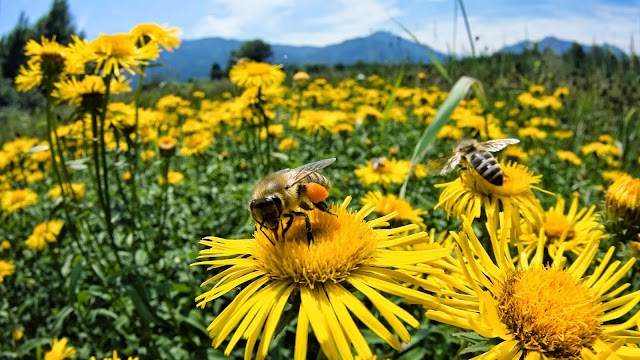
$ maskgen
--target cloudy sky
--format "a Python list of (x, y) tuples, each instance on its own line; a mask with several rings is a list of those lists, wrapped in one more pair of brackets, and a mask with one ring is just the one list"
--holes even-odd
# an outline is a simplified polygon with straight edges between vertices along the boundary
[[(128, 32), (137, 23), (153, 22), (178, 27), (182, 30), (182, 39), (214, 37), (243, 40), (258, 38), (272, 44), (305, 45), (328, 45), (383, 30), (407, 37), (398, 22), (411, 30), (422, 42), (444, 52), (468, 53), (470, 48), (460, 9), (455, 17), (455, 0), (202, 0), (117, 0), (101, 1), (67, 0), (77, 28), (84, 30), (88, 39), (93, 39), (100, 33)], [(491, 52), (525, 39), (535, 41), (550, 35), (587, 44), (613, 43), (627, 53), (640, 50), (640, 1), (568, 0), (524, 0), (520, 1), (498, 0), (468, 0), (464, 3), (473, 36), (478, 37), (475, 44), (477, 50)], [(33, 23), (50, 9), (51, 0), (0, 0), (0, 35), (9, 32), (16, 23), (20, 12), (24, 12)]]

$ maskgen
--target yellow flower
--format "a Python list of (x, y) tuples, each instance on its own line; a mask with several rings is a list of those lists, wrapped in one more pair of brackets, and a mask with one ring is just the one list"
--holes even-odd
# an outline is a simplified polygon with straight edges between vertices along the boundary
[[(624, 278), (632, 267), (635, 259), (631, 259), (622, 265), (617, 261), (611, 262), (615, 248), (611, 247), (602, 259), (595, 259), (598, 249), (598, 241), (591, 242), (571, 266), (565, 268), (566, 259), (559, 250), (551, 265), (545, 265), (542, 250), (544, 246), (542, 237), (533, 258), (522, 255), (516, 267), (507, 248), (508, 238), (499, 236), (495, 229), (495, 223), (488, 221), (487, 226), (495, 262), (475, 234), (470, 222), (464, 219), (462, 232), (454, 236), (460, 248), (456, 250), (460, 275), (454, 274), (439, 277), (449, 283), (448, 287), (436, 291), (431, 309), (427, 310), (426, 316), (430, 319), (473, 331), (497, 344), (477, 358), (498, 359), (567, 359), (580, 358), (581, 353), (586, 350), (594, 351), (602, 359), (617, 355), (621, 358), (640, 358), (640, 349), (631, 344), (637, 341), (636, 322), (640, 316), (640, 312), (632, 313), (628, 320), (626, 315), (640, 300), (640, 291), (620, 295), (630, 284), (614, 287), (617, 282)], [(589, 275), (584, 275), (593, 265), (594, 269)]]
[(34, 40), (29, 40), (25, 46), (25, 55), (29, 57), (27, 67), (21, 66), (18, 76), (16, 78), (16, 86), (19, 91), (27, 91), (36, 87), (42, 87), (50, 91), (50, 85), (57, 81), (66, 71), (66, 54), (67, 48), (55, 41), (55, 37), (51, 40), (42, 36), (40, 44)]
[(570, 91), (567, 87), (565, 87), (561, 86), (556, 89), (553, 94), (554, 97), (563, 97), (569, 95)]
[(17, 329), (12, 332), (12, 337), (14, 341), (18, 341), (22, 339), (24, 335), (24, 333), (22, 329)]
[(75, 347), (67, 345), (68, 338), (64, 337), (59, 340), (56, 337), (51, 343), (51, 350), (47, 351), (44, 356), (44, 360), (61, 360), (69, 358), (75, 357)]
[(181, 33), (179, 28), (166, 28), (166, 25), (162, 26), (152, 23), (146, 24), (138, 24), (130, 31), (130, 35), (137, 41), (138, 45), (143, 45), (152, 42), (154, 42), (161, 46), (168, 51), (172, 51), (180, 46), (180, 40), (177, 36)]
[(288, 152), (295, 149), (299, 146), (298, 142), (294, 139), (287, 137), (281, 140), (279, 144), (279, 150), (282, 152)]
[(201, 99), (206, 97), (206, 93), (205, 92), (200, 90), (195, 90), (197, 91), (193, 91), (191, 95), (195, 98)]
[[(65, 183), (62, 188), (63, 188), (66, 196), (72, 196), (76, 200), (82, 199), (85, 194), (85, 189), (86, 185), (83, 183), (73, 183), (69, 184)], [(62, 193), (60, 185), (56, 185), (51, 189), (49, 190), (48, 195), (54, 201), (61, 197)]]
[(2, 283), (4, 279), (5, 276), (7, 276), (11, 275), (15, 273), (15, 266), (13, 261), (11, 259), (10, 261), (0, 260), (0, 283)]
[(11, 248), (11, 242), (7, 240), (2, 240), (0, 247), (5, 251), (10, 250)]
[(5, 214), (10, 214), (26, 208), (33, 205), (37, 202), (38, 196), (35, 192), (29, 189), (18, 189), (16, 190), (10, 190), (2, 193), (1, 198), (1, 207)]
[(626, 175), (630, 176), (629, 174), (623, 171), (617, 170), (609, 170), (607, 171), (602, 171), (602, 178), (607, 182), (612, 183), (616, 181), (619, 178), (624, 175)]
[(462, 139), (463, 135), (463, 130), (455, 126), (448, 125), (444, 125), (441, 129), (437, 136), (438, 139), (447, 139), (458, 140)]
[(171, 136), (166, 135), (159, 138), (157, 142), (161, 157), (169, 157), (174, 155), (176, 151), (177, 139)]
[(508, 146), (504, 151), (503, 149), (502, 154), (503, 158), (508, 159), (514, 160), (521, 163), (525, 163), (529, 161), (529, 155), (519, 146), (517, 145), (513, 145), (515, 146)]
[(518, 134), (520, 138), (528, 138), (526, 137), (536, 140), (543, 140), (547, 137), (547, 133), (546, 132), (541, 130), (536, 127), (531, 126), (529, 127), (522, 128), (518, 130)]
[(572, 130), (557, 130), (552, 133), (552, 136), (557, 139), (564, 140), (573, 138), (575, 134), (574, 133)]
[(610, 186), (605, 195), (605, 208), (610, 217), (617, 219), (621, 219), (625, 224), (638, 226), (640, 222), (640, 178), (636, 178), (626, 175), (622, 175)]
[(156, 152), (148, 149), (141, 152), (140, 156), (141, 160), (145, 162), (149, 160), (155, 156), (156, 154)]
[[(246, 339), (245, 358), (251, 358), (259, 337), (257, 359), (266, 359), (269, 345), (289, 299), (298, 304), (295, 347), (292, 358), (306, 360), (310, 326), (324, 354), (329, 359), (353, 359), (352, 346), (359, 358), (372, 358), (373, 354), (360, 329), (364, 325), (398, 351), (411, 339), (403, 321), (414, 328), (420, 323), (404, 309), (388, 299), (388, 295), (401, 297), (411, 302), (422, 303), (423, 293), (403, 285), (427, 286), (424, 280), (408, 273), (410, 269), (413, 274), (434, 271), (429, 266), (414, 266), (426, 262), (434, 262), (449, 255), (450, 251), (434, 244), (430, 249), (419, 251), (396, 250), (402, 246), (427, 242), (427, 233), (410, 233), (418, 227), (411, 225), (393, 229), (377, 229), (393, 218), (392, 214), (369, 222), (363, 219), (373, 211), (373, 206), (367, 205), (357, 212), (346, 209), (351, 199), (347, 198), (341, 205), (331, 207), (332, 215), (316, 209), (307, 212), (315, 239), (309, 244), (303, 219), (296, 220), (286, 234), (286, 241), (273, 241), (260, 231), (256, 231), (252, 240), (229, 240), (213, 237), (206, 238), (200, 242), (208, 248), (201, 251), (197, 265), (206, 266), (210, 269), (228, 267), (204, 282), (203, 286), (214, 285), (196, 299), (200, 308), (239, 287), (243, 287), (231, 303), (218, 314), (208, 328), (214, 347), (218, 347), (230, 336), (225, 352), (228, 356), (241, 338)], [(390, 330), (374, 315), (374, 311), (387, 321)], [(387, 293), (384, 297), (379, 291)]]
[(308, 81), (310, 78), (309, 74), (303, 71), (297, 71), (293, 76), (293, 81), (297, 83), (302, 83)]
[(28, 64), (26, 68), (24, 65), (20, 66), (19, 72), (15, 79), (16, 89), (20, 92), (25, 92), (35, 88), (40, 87), (44, 78), (40, 64)]
[(25, 242), (26, 246), (30, 249), (35, 250), (44, 250), (48, 245), (48, 243), (56, 242), (57, 238), (60, 233), (64, 224), (63, 220), (54, 220), (41, 223), (35, 227), (32, 233), (29, 237)]
[(181, 154), (187, 156), (200, 155), (204, 154), (215, 138), (208, 132), (203, 131), (191, 135), (184, 139), (182, 148), (180, 150)]
[[(268, 134), (273, 138), (278, 138), (282, 133), (284, 129), (284, 125), (282, 124), (270, 124), (268, 127)], [(262, 127), (258, 137), (264, 141), (267, 137), (267, 130), (263, 127)]]
[(120, 76), (121, 69), (133, 75), (136, 73), (143, 74), (140, 66), (147, 65), (149, 61), (157, 59), (159, 55), (159, 47), (154, 43), (148, 43), (138, 47), (136, 45), (136, 38), (129, 34), (116, 34), (110, 35), (104, 34), (100, 34), (98, 38), (88, 43), (74, 36), (74, 44), (80, 51), (85, 62), (91, 61), (95, 61), (95, 74), (101, 73), (105, 76), (112, 73), (116, 76)]
[(403, 160), (380, 158), (367, 161), (366, 166), (357, 168), (354, 172), (355, 174), (363, 185), (368, 186), (375, 184), (380, 184), (384, 186), (387, 186), (391, 184), (402, 184), (409, 171), (411, 165), (409, 161)]
[(122, 180), (128, 183), (131, 181), (132, 177), (132, 175), (130, 171), (127, 171), (122, 174)]
[[(68, 101), (70, 104), (80, 106), (84, 109), (99, 109), (102, 105), (102, 100), (106, 92), (106, 87), (102, 77), (95, 75), (85, 75), (80, 82), (75, 77), (56, 83), (57, 91), (53, 94), (62, 101)], [(127, 82), (122, 78), (115, 78), (111, 80), (110, 91), (111, 95), (132, 91)]]
[(576, 166), (580, 166), (582, 163), (582, 161), (574, 152), (570, 151), (561, 150), (557, 150), (556, 152), (556, 156), (559, 160), (568, 162)]
[[(184, 175), (180, 172), (173, 171), (169, 171), (167, 175), (168, 183), (172, 185), (177, 185), (181, 183), (184, 179)], [(158, 180), (159, 185), (163, 185), (165, 181), (166, 180), (162, 177), (161, 176)]]
[[(106, 357), (102, 359), (104, 360), (123, 360), (123, 358), (120, 358), (116, 350), (113, 350), (112, 355), (111, 357)], [(126, 360), (139, 360), (139, 358), (137, 357), (130, 356), (126, 358), (128, 359)], [(94, 360), (98, 359), (94, 356), (92, 356), (91, 355), (90, 360)]]
[(280, 85), (285, 78), (285, 74), (281, 69), (283, 65), (273, 65), (261, 62), (245, 61), (232, 66), (229, 75), (231, 82), (240, 87), (246, 88), (255, 87), (267, 87)]
[(544, 94), (545, 90), (545, 87), (542, 85), (531, 85), (529, 88), (529, 93), (534, 94)]
[(545, 219), (541, 227), (534, 227), (529, 234), (523, 231), (523, 235), (519, 238), (513, 241), (512, 245), (518, 246), (519, 252), (523, 251), (529, 255), (535, 252), (539, 242), (540, 230), (542, 230), (546, 241), (545, 246), (551, 257), (555, 258), (557, 253), (562, 251), (561, 249), (580, 255), (591, 241), (599, 241), (604, 238), (605, 234), (602, 230), (595, 213), (596, 204), (589, 207), (579, 208), (579, 193), (575, 192), (573, 196), (573, 199), (567, 212), (565, 214), (565, 199), (560, 195), (558, 195), (556, 205), (548, 209), (545, 213)]
[(487, 218), (493, 219), (497, 223), (501, 212), (503, 212), (506, 222), (505, 229), (512, 229), (512, 238), (518, 238), (520, 231), (520, 216), (528, 226), (540, 226), (544, 218), (544, 210), (531, 190), (545, 191), (533, 185), (540, 182), (542, 175), (534, 175), (526, 166), (510, 162), (505, 165), (502, 161), (500, 165), (504, 174), (504, 182), (502, 186), (497, 186), (490, 183), (473, 169), (464, 170), (459, 172), (460, 176), (452, 182), (434, 185), (438, 188), (444, 188), (434, 209), (441, 207), (449, 214), (461, 219), (463, 215), (470, 220), (479, 218), (483, 210)]
[(427, 214), (427, 211), (420, 209), (414, 209), (408, 201), (397, 197), (391, 194), (384, 195), (379, 191), (367, 192), (361, 200), (362, 205), (370, 204), (375, 206), (374, 212), (384, 216), (397, 212), (396, 216), (393, 220), (400, 222), (405, 220), (417, 225), (422, 229), (426, 229), (422, 215)]

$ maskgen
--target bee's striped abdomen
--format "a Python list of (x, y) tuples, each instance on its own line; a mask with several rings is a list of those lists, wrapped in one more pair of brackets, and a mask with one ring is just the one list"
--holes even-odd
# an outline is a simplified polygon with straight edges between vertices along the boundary
[(473, 168), (486, 180), (490, 183), (497, 186), (502, 186), (504, 175), (502, 170), (495, 157), (487, 151), (483, 150), (476, 151), (469, 156), (468, 160), (472, 168)]
[(331, 182), (324, 176), (316, 172), (313, 172), (306, 176), (302, 182), (305, 184), (312, 183), (316, 183), (328, 189), (331, 187)]

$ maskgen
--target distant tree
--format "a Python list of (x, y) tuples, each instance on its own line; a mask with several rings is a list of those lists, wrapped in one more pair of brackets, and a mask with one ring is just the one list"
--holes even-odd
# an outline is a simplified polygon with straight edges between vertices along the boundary
[(20, 66), (26, 62), (26, 57), (24, 53), (24, 47), (29, 39), (33, 38), (34, 33), (30, 26), (27, 18), (25, 14), (21, 13), (15, 27), (5, 36), (0, 39), (0, 64), (2, 67), (2, 77), (13, 79), (18, 74)]
[(218, 63), (213, 63), (210, 72), (210, 79), (213, 80), (219, 80), (225, 77), (225, 74), (221, 67)]
[(48, 13), (41, 18), (36, 22), (35, 29), (36, 38), (38, 39), (42, 36), (50, 39), (54, 36), (56, 37), (56, 41), (63, 44), (69, 44), (72, 40), (71, 35), (76, 34), (75, 28), (73, 24), (73, 18), (66, 0), (54, 0)]
[(584, 63), (586, 56), (583, 46), (575, 42), (573, 42), (570, 48), (563, 56), (564, 60), (570, 63), (574, 68), (579, 69), (584, 66)]
[(227, 64), (227, 71), (239, 60), (243, 58), (259, 62), (264, 62), (274, 55), (270, 44), (267, 43), (260, 39), (256, 39), (242, 43), (240, 47), (236, 50), (231, 52), (231, 54)]

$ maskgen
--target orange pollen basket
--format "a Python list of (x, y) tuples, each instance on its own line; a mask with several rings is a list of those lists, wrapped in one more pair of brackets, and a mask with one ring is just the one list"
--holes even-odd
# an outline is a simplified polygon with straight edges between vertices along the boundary
[(317, 203), (323, 201), (328, 198), (329, 194), (328, 190), (323, 186), (319, 184), (315, 183), (310, 183), (306, 185), (306, 195), (309, 200), (313, 203)]

